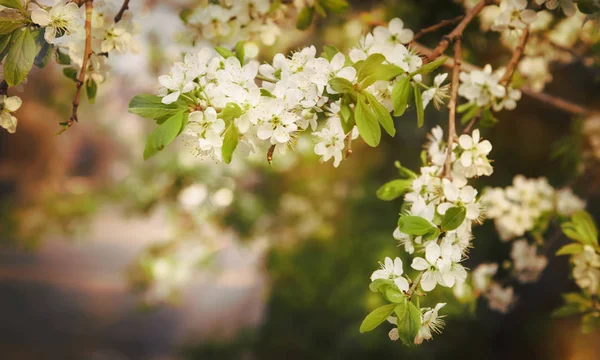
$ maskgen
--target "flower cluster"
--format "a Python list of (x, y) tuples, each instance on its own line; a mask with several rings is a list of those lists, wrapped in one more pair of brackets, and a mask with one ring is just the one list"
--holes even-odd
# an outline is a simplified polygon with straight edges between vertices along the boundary
[(513, 268), (514, 274), (518, 281), (522, 283), (529, 283), (537, 281), (541, 273), (546, 267), (548, 260), (545, 256), (537, 254), (538, 247), (534, 244), (529, 244), (526, 239), (519, 239), (514, 241), (510, 255), (513, 263)]
[[(410, 175), (407, 180), (396, 180), (383, 186), (379, 193), (389, 195), (395, 189), (397, 197), (404, 193), (405, 205), (398, 222), (398, 227), (394, 232), (394, 236), (404, 247), (408, 254), (420, 254), (412, 259), (411, 268), (419, 272), (416, 278), (412, 279), (405, 275), (402, 266), (402, 261), (398, 258), (393, 262), (388, 257), (381, 269), (374, 272), (371, 278), (373, 283), (371, 289), (382, 292), (382, 287), (386, 286), (386, 292), (393, 291), (402, 294), (396, 297), (386, 294), (387, 299), (393, 303), (410, 300), (420, 286), (420, 294), (434, 290), (437, 285), (450, 288), (463, 286), (468, 274), (461, 262), (465, 259), (470, 248), (473, 236), (471, 230), (471, 225), (482, 221), (481, 207), (477, 192), (473, 187), (467, 184), (468, 179), (478, 176), (490, 175), (493, 171), (487, 156), (491, 150), (491, 145), (488, 140), (481, 141), (478, 129), (473, 131), (472, 135), (462, 135), (449, 153), (440, 126), (432, 130), (427, 148), (429, 163), (422, 167), (419, 176), (401, 167), (401, 171)], [(439, 332), (442, 326), (438, 311), (446, 304), (438, 304), (433, 308), (418, 308), (420, 329), (411, 341), (417, 344), (432, 338), (432, 332)], [(451, 158), (451, 174), (444, 175), (444, 164), (447, 153)], [(487, 286), (485, 276), (477, 273), (478, 285), (482, 290)], [(396, 334), (406, 334), (399, 324), (397, 329), (389, 334), (392, 339), (397, 338)], [(391, 323), (400, 324), (401, 313), (397, 309)]]
[(600, 254), (597, 249), (590, 245), (583, 245), (583, 251), (572, 256), (573, 270), (573, 276), (577, 284), (581, 289), (589, 291), (592, 294), (597, 294), (600, 284)]
[[(157, 93), (165, 107), (191, 112), (182, 132), (191, 138), (197, 153), (218, 160), (230, 161), (231, 153), (237, 148), (252, 152), (257, 151), (261, 142), (268, 144), (272, 149), (282, 152), (289, 146), (294, 144), (300, 133), (310, 131), (316, 143), (314, 151), (324, 162), (332, 159), (335, 167), (340, 164), (348, 143), (360, 135), (370, 146), (377, 146), (381, 135), (380, 125), (391, 135), (396, 134), (390, 112), (403, 113), (408, 104), (395, 105), (392, 100), (394, 89), (404, 84), (423, 94), (423, 107), (432, 101), (438, 107), (446, 97), (447, 86), (442, 85), (446, 75), (437, 75), (431, 88), (422, 83), (422, 74), (434, 70), (441, 62), (422, 70), (423, 62), (420, 56), (403, 44), (412, 39), (412, 31), (404, 28), (401, 19), (393, 19), (388, 27), (378, 26), (345, 55), (333, 47), (326, 47), (324, 53), (319, 57), (314, 46), (304, 48), (287, 57), (277, 53), (271, 63), (262, 64), (245, 58), (242, 47), (236, 47), (235, 53), (223, 48), (204, 48), (195, 54), (187, 54), (183, 60), (175, 63), (168, 74), (159, 77)], [(463, 151), (474, 156), (464, 155), (464, 165), (476, 172), (483, 165), (474, 160), (479, 150), (470, 148)]]
[(519, 33), (536, 20), (536, 11), (527, 8), (528, 0), (501, 0), (499, 7), (499, 12), (492, 25), (491, 29), (495, 31), (502, 31), (515, 32)]
[(469, 73), (463, 72), (460, 73), (460, 85), (458, 90), (458, 94), (468, 100), (468, 103), (481, 108), (491, 108), (495, 111), (499, 111), (503, 109), (512, 110), (516, 108), (516, 103), (521, 97), (521, 91), (501, 85), (500, 81), (504, 73), (504, 69), (499, 69), (493, 72), (492, 67), (488, 64), (481, 70), (474, 70)]
[(555, 190), (545, 178), (533, 179), (528, 179), (521, 175), (517, 175), (513, 180), (513, 185), (505, 188), (488, 188), (484, 191), (483, 202), (486, 209), (486, 216), (494, 220), (498, 233), (503, 241), (507, 241), (516, 237), (521, 237), (527, 232), (534, 231), (546, 216), (556, 213), (561, 216), (569, 216), (585, 207), (585, 202), (572, 193), (570, 189)]

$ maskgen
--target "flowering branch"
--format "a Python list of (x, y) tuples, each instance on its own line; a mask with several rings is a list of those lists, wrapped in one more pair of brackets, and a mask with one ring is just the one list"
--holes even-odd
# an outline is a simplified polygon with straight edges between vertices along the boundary
[(456, 136), (456, 103), (458, 94), (459, 78), (461, 64), (462, 42), (460, 36), (455, 39), (454, 48), (454, 63), (452, 71), (451, 96), (448, 106), (449, 110), (448, 133), (448, 141), (444, 168), (441, 174), (441, 177), (445, 177), (452, 180), (452, 159), (453, 143)]
[(526, 44), (529, 37), (529, 28), (525, 28), (522, 34), (518, 45), (514, 52), (510, 61), (507, 65), (505, 72), (503, 76), (499, 81), (501, 84), (508, 85), (511, 81), (518, 64), (523, 55)]
[(462, 35), (466, 27), (474, 18), (487, 4), (490, 0), (482, 0), (466, 14), (462, 20), (452, 32), (445, 36), (443, 38), (437, 46), (427, 56), (427, 60), (430, 62), (441, 56), (450, 44), (452, 42)]
[(115, 24), (119, 22), (122, 18), (125, 11), (129, 9), (129, 0), (124, 0), (122, 5), (119, 11), (114, 18), (114, 20)]
[[(564, 111), (570, 114), (584, 116), (590, 113), (590, 110), (586, 108), (555, 96), (544, 93), (534, 91), (530, 88), (524, 85), (520, 90), (525, 94), (539, 101)], [(419, 53), (424, 55), (429, 59), (435, 59), (432, 54), (434, 50), (419, 43), (414, 43), (413, 46)], [(461, 65), (463, 69), (469, 71), (480, 70), (480, 68), (472, 64), (463, 61)], [(454, 65), (454, 59), (448, 58), (445, 63), (444, 66), (451, 69)]]
[(437, 24), (431, 26), (423, 29), (416, 33), (410, 43), (414, 42), (426, 34), (434, 32), (446, 26), (455, 24), (463, 20), (464, 16), (462, 16), (462, 15), (452, 19), (443, 20)]
[(67, 127), (72, 126), (73, 122), (78, 122), (78, 114), (77, 114), (80, 101), (81, 92), (85, 79), (88, 61), (92, 53), (91, 41), (92, 37), (92, 24), (93, 4), (93, 0), (86, 0), (85, 5), (86, 12), (85, 23), (85, 27), (86, 37), (84, 54), (82, 63), (82, 67), (77, 80), (75, 97), (72, 106), (72, 114), (67, 123)]

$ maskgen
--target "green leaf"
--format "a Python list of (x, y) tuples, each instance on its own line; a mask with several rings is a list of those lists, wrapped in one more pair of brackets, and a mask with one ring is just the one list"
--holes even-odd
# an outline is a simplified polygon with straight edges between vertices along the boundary
[(600, 313), (596, 311), (596, 312), (589, 313), (584, 315), (582, 319), (582, 333), (585, 334), (589, 334), (596, 330), (598, 328), (600, 328)]
[(389, 279), (376, 279), (369, 284), (369, 289), (373, 292), (379, 292), (383, 294), (384, 294), (387, 288), (390, 287), (394, 286), (393, 280)]
[(179, 100), (171, 104), (163, 104), (159, 96), (147, 94), (134, 96), (129, 105), (129, 112), (145, 118), (158, 119), (166, 117), (170, 117), (176, 113), (181, 111), (187, 109), (187, 106), (183, 100)]
[(466, 211), (465, 207), (452, 207), (447, 210), (442, 219), (441, 226), (444, 231), (450, 231), (454, 230), (460, 226), (464, 222), (466, 215)]
[(430, 222), (420, 216), (402, 215), (399, 219), (398, 224), (400, 231), (406, 234), (418, 236), (422, 236), (429, 233), (433, 233), (435, 228)]
[(181, 10), (179, 14), (179, 18), (183, 21), (182, 22), (187, 24), (189, 18), (194, 12), (194, 10), (190, 8), (186, 8), (182, 10)]
[(466, 124), (474, 117), (478, 115), (480, 111), (480, 109), (476, 104), (472, 104), (464, 114), (461, 118), (461, 124), (465, 125)]
[(313, 18), (315, 10), (315, 8), (306, 6), (299, 12), (296, 24), (296, 28), (300, 30), (305, 30), (309, 28), (312, 23)]
[(417, 178), (417, 174), (411, 170), (405, 167), (403, 167), (399, 161), (395, 161), (394, 165), (399, 171), (399, 175), (404, 178), (415, 179)]
[(348, 104), (344, 102), (342, 102), (340, 113), (342, 116), (342, 127), (345, 134), (347, 134), (351, 131), (352, 131), (355, 125), (355, 121), (354, 112), (353, 112)]
[(388, 304), (375, 309), (369, 314), (366, 317), (363, 321), (360, 327), (360, 332), (363, 333), (371, 331), (384, 322), (387, 318), (394, 310), (396, 304)]
[(334, 78), (330, 80), (329, 79), (329, 84), (334, 91), (344, 94), (345, 93), (355, 92), (356, 91), (353, 84), (348, 80), (343, 78)]
[(396, 82), (393, 88), (392, 93), (392, 101), (394, 109), (394, 116), (398, 117), (403, 115), (407, 107), (410, 95), (410, 77), (405, 77)]
[(420, 74), (425, 75), (433, 71), (446, 62), (447, 58), (447, 57), (443, 56), (435, 60), (424, 65), (415, 71), (411, 73), (411, 76), (416, 76), (414, 75)]
[(556, 253), (557, 256), (564, 255), (571, 255), (578, 254), (582, 252), (583, 252), (583, 246), (582, 244), (574, 243), (570, 243), (572, 244), (565, 245), (559, 249)]
[(226, 59), (230, 57), (234, 57), (235, 55), (232, 51), (228, 49), (223, 47), (218, 46), (216, 47), (215, 48), (216, 52), (224, 58)]
[(485, 108), (482, 113), (481, 118), (479, 124), (482, 127), (491, 127), (495, 126), (498, 122), (498, 119), (494, 117), (493, 113), (492, 112), (489, 108)]
[(68, 67), (63, 69), (63, 74), (68, 78), (76, 82), (77, 82), (78, 72), (76, 69)]
[(34, 60), (34, 65), (38, 67), (39, 68), (44, 68), (49, 62), (52, 57), (53, 51), (53, 46), (50, 44), (44, 41), (44, 42), (41, 46), (40, 50)]
[(397, 288), (393, 287), (388, 287), (386, 290), (385, 295), (386, 299), (391, 302), (397, 304), (402, 303), (406, 300), (406, 296), (400, 291)]
[(591, 243), (597, 245), (598, 243), (598, 232), (597, 227), (593, 219), (589, 213), (583, 210), (575, 213), (572, 217), (572, 222), (576, 224), (583, 234), (587, 236)]
[(423, 236), (423, 239), (424, 241), (435, 240), (438, 238), (441, 232), (439, 228), (437, 227), (432, 227), (432, 230)]
[(267, 90), (263, 88), (261, 88), (260, 91), (261, 96), (269, 97), (274, 98), (275, 98), (275, 95), (274, 95), (270, 92)]
[(9, 47), (8, 46), (10, 42), (11, 36), (12, 35), (2, 35), (4, 36), (0, 36), (0, 62), (5, 57)]
[(224, 137), (222, 149), (222, 156), (225, 163), (228, 164), (231, 162), (233, 153), (238, 145), (239, 139), (239, 132), (236, 125), (232, 121), (227, 128), (224, 134)]
[(357, 77), (359, 83), (363, 81), (367, 76), (374, 75), (379, 67), (385, 59), (384, 55), (377, 53), (374, 54), (372, 54), (363, 61), (360, 61), (355, 64), (355, 67), (357, 71)]
[(15, 18), (3, 17), (4, 16), (0, 17), (0, 35), (5, 35), (10, 34), (17, 29), (24, 27), (26, 24), (25, 20), (21, 18)]
[(373, 108), (375, 116), (381, 125), (389, 135), (393, 137), (396, 133), (396, 129), (395, 129), (393, 120), (390, 114), (389, 110), (378, 101), (375, 96), (367, 92), (362, 92), (366, 96), (370, 106)]
[(0, 5), (4, 6), (8, 8), (11, 8), (24, 11), (25, 9), (21, 1), (22, 0), (0, 0)]
[(171, 143), (181, 132), (187, 120), (189, 113), (181, 111), (174, 114), (156, 128), (150, 135), (146, 143), (146, 146), (144, 152), (144, 160), (146, 160), (154, 155), (159, 151), (163, 150), (165, 146)]
[(56, 50), (56, 60), (58, 64), (65, 65), (69, 65), (71, 64), (71, 60), (68, 54), (63, 53), (58, 47)]
[(475, 106), (475, 107), (478, 106), (474, 103), (464, 103), (462, 104), (457, 106), (456, 109), (457, 113), (462, 113), (466, 111)]
[(336, 54), (340, 52), (338, 48), (334, 46), (330, 45), (325, 45), (323, 49), (324, 49), (322, 56), (323, 57), (329, 61), (331, 61)]
[(340, 13), (345, 11), (348, 10), (349, 6), (348, 2), (345, 0), (319, 0), (319, 2), (323, 7), (332, 12), (336, 13)]
[(86, 90), (88, 101), (92, 104), (96, 103), (95, 102), (98, 87), (96, 82), (92, 79), (88, 79), (86, 82)]
[(562, 317), (566, 317), (581, 313), (581, 312), (577, 306), (569, 305), (564, 305), (559, 308), (555, 309), (551, 314), (551, 317), (558, 318)]
[(386, 201), (391, 201), (399, 197), (411, 188), (413, 181), (412, 179), (397, 179), (389, 182), (383, 185), (377, 190), (376, 194), (379, 199)]
[(236, 44), (235, 51), (235, 55), (242, 65), (244, 64), (245, 56), (245, 51), (244, 47), (245, 41), (238, 41)]
[(4, 65), (4, 73), (5, 79), (9, 86), (15, 86), (21, 83), (29, 73), (33, 65), (34, 60), (37, 54), (35, 40), (29, 28), (24, 28), (14, 32), (11, 41), (9, 49)]
[(417, 334), (421, 326), (421, 311), (411, 302), (405, 300), (405, 303), (396, 305), (394, 310), (397, 316), (398, 330), (399, 336), (404, 345), (412, 345)]
[(231, 122), (235, 119), (241, 116), (243, 112), (241, 108), (240, 108), (238, 104), (231, 102), (226, 104), (226, 106), (221, 112), (218, 116), (220, 118), (227, 122)]
[(418, 124), (417, 122), (418, 127), (422, 127), (424, 124), (424, 110), (422, 98), (421, 90), (417, 84), (413, 84), (414, 96), (415, 106), (417, 113), (417, 114)]
[(361, 96), (358, 100), (355, 110), (355, 119), (360, 135), (363, 139), (369, 146), (374, 147), (378, 146), (381, 138), (381, 130), (378, 122), (374, 114), (370, 110), (367, 105)]

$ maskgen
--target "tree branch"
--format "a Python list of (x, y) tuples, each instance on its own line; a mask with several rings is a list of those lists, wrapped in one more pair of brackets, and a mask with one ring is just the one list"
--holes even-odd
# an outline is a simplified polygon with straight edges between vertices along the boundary
[(443, 171), (440, 175), (452, 180), (452, 171), (451, 167), (452, 161), (452, 148), (456, 135), (456, 103), (458, 94), (459, 78), (462, 54), (462, 43), (460, 35), (459, 37), (455, 38), (454, 47), (454, 62), (452, 72), (451, 95), (448, 106), (449, 110), (448, 131), (447, 152)]
[(507, 87), (511, 82), (512, 78), (520, 60), (521, 60), (527, 41), (529, 37), (529, 28), (525, 28), (521, 37), (519, 43), (517, 47), (513, 52), (512, 57), (510, 61), (507, 65), (505, 72), (502, 78), (500, 79), (499, 83)]
[(437, 24), (431, 26), (423, 29), (416, 33), (411, 41), (411, 43), (417, 40), (426, 34), (434, 32), (446, 26), (455, 24), (461, 21), (461, 20), (465, 17), (461, 15), (453, 19), (443, 20)]
[(85, 47), (81, 70), (77, 80), (76, 91), (75, 97), (72, 104), (72, 114), (67, 123), (67, 127), (71, 127), (74, 122), (78, 122), (78, 114), (77, 114), (80, 101), (81, 92), (85, 79), (88, 61), (92, 53), (91, 43), (92, 33), (92, 28), (93, 0), (86, 0), (85, 3), (86, 12), (85, 23), (86, 38), (85, 43)]
[[(586, 116), (591, 111), (586, 108), (557, 97), (548, 94), (535, 92), (528, 87), (525, 86), (520, 89), (522, 93), (548, 105), (552, 106), (565, 112), (574, 115)], [(425, 46), (418, 43), (414, 43), (413, 46), (418, 52), (429, 58), (433, 50)], [(463, 61), (461, 65), (462, 69), (467, 71), (480, 70), (477, 66), (471, 64)], [(454, 65), (454, 59), (450, 58), (445, 62), (444, 66), (451, 69)]]
[(427, 57), (427, 62), (430, 62), (442, 55), (447, 48), (453, 41), (459, 37), (461, 37), (466, 27), (474, 18), (487, 4), (490, 0), (481, 0), (476, 6), (469, 10), (462, 20), (452, 32), (445, 36), (435, 48), (431, 52)]
[(129, 0), (124, 0), (122, 5), (119, 11), (114, 18), (114, 20), (115, 24), (119, 22), (122, 18), (125, 11), (129, 9)]

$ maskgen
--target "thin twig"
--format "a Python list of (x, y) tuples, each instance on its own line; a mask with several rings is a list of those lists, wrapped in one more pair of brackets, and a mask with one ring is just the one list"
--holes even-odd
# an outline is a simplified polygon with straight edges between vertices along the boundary
[(474, 125), (480, 117), (480, 114), (481, 110), (480, 110), (478, 115), (473, 117), (473, 118), (469, 123), (465, 129), (463, 130), (463, 134), (468, 134), (471, 130)]
[(429, 27), (423, 29), (416, 33), (411, 41), (411, 43), (417, 40), (426, 34), (434, 32), (446, 26), (455, 24), (461, 21), (461, 20), (465, 17), (461, 15), (453, 19), (442, 20), (442, 21), (436, 24)]
[(447, 48), (456, 38), (461, 37), (466, 27), (485, 6), (490, 0), (481, 0), (476, 6), (469, 10), (460, 23), (456, 27), (452, 32), (445, 36), (443, 38), (427, 57), (427, 61), (430, 62), (441, 56)]
[(71, 127), (74, 122), (78, 122), (78, 114), (77, 114), (80, 101), (81, 92), (85, 79), (88, 61), (92, 53), (91, 43), (92, 33), (93, 0), (86, 0), (85, 5), (86, 11), (85, 26), (86, 36), (85, 47), (81, 70), (77, 80), (76, 91), (75, 97), (72, 104), (72, 114), (67, 123), (67, 127)]
[(452, 71), (451, 96), (448, 106), (449, 110), (448, 129), (448, 133), (447, 150), (444, 168), (441, 175), (451, 180), (452, 178), (452, 171), (451, 167), (452, 161), (452, 149), (456, 134), (456, 103), (458, 94), (459, 78), (461, 64), (462, 50), (462, 43), (460, 35), (459, 37), (455, 38), (454, 47), (454, 65)]
[(503, 76), (500, 80), (499, 83), (507, 87), (511, 82), (512, 78), (520, 60), (522, 58), (527, 41), (529, 37), (529, 28), (525, 28), (521, 36), (519, 43), (517, 47), (513, 52), (512, 57), (510, 61), (507, 65), (505, 72)]
[[(584, 116), (590, 113), (590, 110), (586, 109), (586, 108), (557, 97), (544, 93), (535, 92), (530, 87), (525, 86), (520, 89), (522, 93), (548, 105), (552, 106), (565, 112), (574, 115)], [(433, 50), (419, 43), (414, 43), (413, 46), (417, 51), (425, 56), (429, 57)], [(463, 61), (461, 65), (463, 69), (467, 71), (482, 70), (474, 65)], [(452, 68), (454, 64), (454, 60), (450, 58), (445, 61), (444, 67)]]
[(273, 159), (273, 155), (276, 145), (270, 145), (272, 146), (268, 149), (267, 156), (267, 160), (270, 166), (272, 163)]
[(125, 11), (129, 9), (129, 0), (124, 0), (122, 5), (119, 11), (114, 18), (114, 20), (115, 24), (119, 22), (122, 18)]

